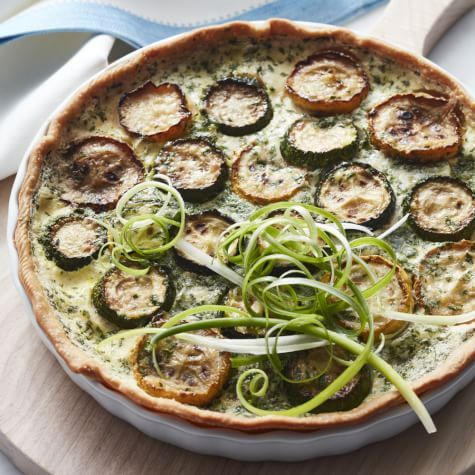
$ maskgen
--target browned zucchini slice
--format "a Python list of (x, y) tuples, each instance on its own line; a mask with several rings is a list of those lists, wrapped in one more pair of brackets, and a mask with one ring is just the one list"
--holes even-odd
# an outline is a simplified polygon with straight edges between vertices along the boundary
[(59, 218), (52, 222), (47, 228), (40, 240), (44, 247), (46, 256), (49, 260), (53, 260), (61, 269), (68, 271), (73, 271), (81, 268), (90, 263), (93, 259), (97, 257), (102, 246), (106, 242), (107, 234), (105, 228), (92, 219), (84, 216), (74, 215), (67, 215)]
[(289, 164), (313, 169), (320, 167), (339, 161), (351, 159), (358, 149), (358, 133), (356, 127), (350, 122), (346, 123), (342, 122), (330, 122), (326, 119), (314, 120), (305, 118), (299, 119), (291, 125), (281, 142), (280, 148), (282, 155)]
[(175, 289), (168, 270), (164, 267), (152, 266), (149, 272), (142, 276), (132, 276), (115, 267), (109, 270), (94, 287), (92, 293), (92, 300), (98, 312), (101, 316), (123, 328), (133, 328), (145, 325), (162, 312), (171, 308), (175, 298)]
[[(263, 337), (268, 329), (261, 327), (257, 328), (247, 327), (231, 327), (229, 328), (223, 328), (223, 334), (230, 338), (244, 338)], [(246, 310), (243, 300), (241, 288), (236, 287), (229, 290), (224, 299), (224, 304), (238, 309), (245, 312)], [(252, 299), (251, 309), (261, 316), (264, 316), (264, 310), (259, 301)], [(237, 317), (237, 314), (230, 312), (226, 312), (223, 316)]]
[[(386, 310), (398, 311), (402, 312), (411, 313), (414, 307), (414, 300), (412, 294), (411, 282), (407, 273), (402, 267), (396, 265), (396, 273), (390, 282), (377, 295), (368, 299), (368, 304), (374, 320), (374, 329), (375, 337), (378, 338), (383, 332), (386, 337), (393, 337), (399, 334), (407, 326), (406, 322), (388, 318), (384, 316)], [(362, 256), (362, 258), (374, 274), (376, 279), (380, 279), (392, 269), (392, 263), (381, 256), (377, 255)], [(356, 264), (351, 269), (350, 279), (362, 291), (372, 286), (373, 281), (366, 271), (360, 265)], [(356, 321), (356, 315), (352, 312), (345, 312), (339, 316), (339, 322), (345, 327), (354, 329), (359, 327), (359, 321)], [(367, 338), (368, 330), (364, 330), (362, 334), (363, 338)]]
[[(131, 359), (135, 378), (139, 387), (152, 396), (173, 399), (180, 402), (197, 406), (202, 406), (212, 401), (219, 393), (229, 377), (231, 367), (229, 354), (183, 342), (178, 339), (172, 337), (160, 341), (155, 350), (158, 363), (161, 374), (157, 373), (153, 363), (152, 351), (149, 345), (150, 337), (145, 335), (139, 341), (132, 354)], [(212, 336), (219, 337), (219, 332), (211, 330), (198, 330), (196, 333), (205, 336)]]
[(263, 204), (287, 200), (297, 193), (304, 186), (306, 179), (306, 175), (305, 171), (299, 168), (288, 166), (280, 159), (268, 149), (261, 146), (251, 145), (243, 150), (232, 166), (231, 179), (233, 191), (250, 201), (259, 204)]
[(424, 92), (418, 93), (398, 94), (393, 96), (376, 106), (369, 114), (370, 137), (373, 145), (389, 155), (422, 162), (428, 162), (446, 159), (453, 157), (460, 151), (462, 140), (461, 118), (458, 113), (456, 104), (442, 96), (434, 96)]
[(202, 202), (210, 200), (223, 190), (228, 176), (228, 170), (224, 156), (222, 152), (205, 139), (180, 139), (165, 145), (162, 149), (156, 161), (156, 171), (169, 177), (173, 185), (180, 193), (186, 201), (195, 202)]
[(113, 208), (120, 197), (124, 192), (139, 182), (143, 177), (143, 167), (127, 144), (107, 137), (93, 136), (72, 143), (63, 154), (59, 155), (57, 160), (53, 165), (52, 170), (55, 186), (60, 190), (60, 198), (75, 205), (90, 207), (97, 210)]
[(456, 241), (469, 236), (475, 225), (475, 195), (465, 183), (455, 178), (444, 176), (436, 176), (424, 180), (416, 185), (411, 192), (406, 203), (406, 209), (409, 214), (409, 221), (414, 228), (423, 238), (434, 241)]
[(369, 91), (369, 82), (365, 73), (350, 54), (340, 51), (327, 50), (319, 52), (296, 64), (296, 65), (286, 82), (286, 90), (296, 105), (316, 114), (327, 115), (349, 113), (358, 107)]
[(376, 228), (385, 224), (389, 221), (395, 209), (395, 196), (391, 186), (383, 173), (366, 164), (355, 162), (345, 162), (335, 167), (322, 176), (318, 185), (316, 195), (316, 205), (326, 209), (336, 215), (340, 220)]
[[(216, 211), (208, 211), (200, 214), (188, 216), (186, 219), (185, 227), (182, 239), (212, 257), (215, 257), (215, 250), (219, 236), (234, 222), (231, 219), (222, 215)], [(214, 273), (207, 268), (195, 262), (194, 258), (181, 250), (175, 250), (176, 254), (177, 262), (184, 268), (200, 274), (209, 275)]]
[(151, 82), (147, 82), (142, 86), (122, 96), (119, 103), (119, 116), (120, 124), (130, 133), (155, 141), (162, 142), (175, 139), (183, 135), (191, 118), (191, 113), (187, 108), (185, 96), (178, 85), (171, 83), (163, 83), (157, 86)]
[(419, 264), (418, 273), (414, 286), (417, 302), (420, 308), (424, 309), (426, 313), (440, 315), (455, 315), (475, 310), (475, 241), (463, 240), (456, 243), (448, 243), (435, 247), (428, 251)]
[(208, 89), (204, 101), (206, 114), (211, 121), (216, 124), (220, 132), (233, 136), (241, 136), (253, 133), (265, 127), (272, 120), (273, 112), (270, 100), (264, 88), (256, 79), (247, 77), (232, 77), (220, 80)]
[[(310, 382), (298, 383), (285, 382), (285, 388), (289, 399), (292, 404), (301, 404), (313, 398), (330, 384), (344, 371), (345, 367), (336, 360), (332, 360), (329, 367), (327, 367), (330, 356), (327, 350), (322, 347), (300, 352), (292, 353), (284, 368), (284, 374), (291, 380), (297, 381), (311, 378), (325, 371), (323, 375)], [(368, 366), (364, 366), (359, 373), (342, 388), (325, 402), (313, 410), (313, 413), (345, 411), (350, 410), (360, 405), (370, 392), (373, 384), (372, 371)], [(335, 347), (333, 352), (340, 358), (347, 359), (349, 354)]]

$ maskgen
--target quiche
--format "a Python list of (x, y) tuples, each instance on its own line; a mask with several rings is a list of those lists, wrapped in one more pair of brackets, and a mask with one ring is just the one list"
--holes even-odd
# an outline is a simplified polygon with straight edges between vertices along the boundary
[(407, 399), (430, 431), (434, 428), (418, 396), (445, 383), (471, 364), (475, 355), (475, 242), (471, 240), (475, 222), (475, 104), (452, 78), (423, 58), (340, 28), (308, 28), (281, 19), (255, 24), (238, 22), (199, 30), (147, 47), (110, 67), (76, 93), (54, 118), (32, 151), (19, 196), (19, 215), (15, 235), (21, 280), (31, 300), (38, 323), (72, 370), (97, 380), (145, 408), (205, 425), (248, 430), (278, 429), (307, 430), (360, 422)]

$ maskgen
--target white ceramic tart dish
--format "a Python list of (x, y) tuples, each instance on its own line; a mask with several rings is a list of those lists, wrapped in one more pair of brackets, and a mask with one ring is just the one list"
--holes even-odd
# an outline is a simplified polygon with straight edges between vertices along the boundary
[[(240, 223), (269, 203), (293, 201), (309, 206), (316, 204), (336, 215), (339, 220), (369, 227), (377, 237), (409, 212), (409, 220), (385, 239), (395, 249), (398, 265), (395, 278), (380, 295), (390, 310), (447, 316), (474, 311), (472, 254), (473, 194), (474, 104), (457, 82), (430, 62), (373, 39), (361, 38), (345, 29), (302, 25), (276, 19), (261, 24), (236, 23), (204, 29), (159, 43), (132, 54), (108, 68), (68, 99), (38, 136), (20, 170), (12, 202), (10, 230), (14, 227), (19, 276), (42, 334), (71, 377), (105, 407), (149, 434), (196, 450), (233, 456), (231, 446), (246, 446), (251, 439), (267, 448), (270, 440), (302, 442), (293, 456), (245, 449), (245, 459), (297, 459), (345, 451), (405, 429), (415, 419), (398, 392), (374, 369), (370, 390), (350, 396), (352, 406), (334, 404), (332, 410), (297, 417), (285, 414), (255, 415), (243, 408), (235, 394), (236, 379), (247, 367), (229, 369), (228, 356), (214, 349), (198, 350), (198, 357), (214, 363), (204, 367), (204, 393), (174, 389), (173, 351), (162, 347), (162, 354), (173, 355), (161, 369), (169, 371), (169, 379), (155, 373), (136, 336), (113, 341), (106, 349), (96, 347), (103, 339), (131, 326), (159, 327), (164, 314), (173, 315), (198, 305), (223, 303), (232, 283), (206, 269), (181, 247), (169, 251), (146, 276), (119, 276), (110, 260), (111, 245), (106, 246), (126, 191), (159, 173), (166, 176), (185, 201), (186, 217), (184, 239), (210, 254), (211, 224)], [(417, 323), (389, 326), (380, 308), (374, 308), (376, 349), (383, 333), (388, 338), (380, 354), (423, 396), (426, 392), (429, 410), (436, 410), (473, 377), (474, 323), (439, 326)], [(271, 390), (260, 408), (279, 411), (300, 403), (302, 395), (272, 377), (272, 368), (260, 363), (270, 376)], [(214, 449), (190, 442), (199, 433), (204, 439), (219, 434), (224, 442)], [(314, 450), (319, 441), (341, 438), (351, 440), (337, 449)], [(346, 316), (339, 327), (351, 332), (355, 321)], [(385, 263), (366, 256), (377, 275)], [(295, 439), (279, 431), (317, 430), (313, 433), (295, 434)], [(363, 285), (365, 278), (354, 268), (350, 277)], [(286, 374), (292, 376), (291, 357), (284, 356)], [(321, 377), (318, 388), (310, 388), (310, 398), (323, 389)], [(101, 232), (103, 222), (110, 224), (108, 235)], [(414, 305), (410, 279), (416, 280)], [(368, 337), (363, 331), (359, 339), (363, 347)], [(176, 353), (192, 345), (181, 343)], [(443, 269), (457, 269), (447, 276)], [(167, 436), (164, 427), (174, 427)]]

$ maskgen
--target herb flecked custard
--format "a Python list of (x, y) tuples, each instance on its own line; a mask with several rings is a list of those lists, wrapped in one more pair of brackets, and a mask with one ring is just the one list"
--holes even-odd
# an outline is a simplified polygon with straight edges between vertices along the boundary
[(111, 68), (79, 91), (53, 120), (45, 136), (33, 150), (19, 198), (20, 214), (15, 239), (20, 258), (20, 276), (32, 302), (39, 323), (71, 369), (88, 375), (145, 407), (202, 424), (250, 430), (274, 428), (313, 429), (357, 422), (406, 400), (430, 433), (436, 429), (419, 395), (450, 380), (475, 359), (475, 243), (472, 239), (475, 222), (475, 104), (453, 80), (431, 63), (372, 39), (361, 39), (345, 29), (305, 29), (287, 21), (273, 20), (258, 26), (239, 22), (203, 29), (146, 49)]

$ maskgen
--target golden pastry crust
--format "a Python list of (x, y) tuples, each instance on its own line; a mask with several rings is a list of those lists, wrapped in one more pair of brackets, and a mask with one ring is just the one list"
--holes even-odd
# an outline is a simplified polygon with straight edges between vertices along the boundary
[[(463, 105), (469, 113), (467, 120), (472, 121), (475, 115), (475, 104), (457, 82), (435, 65), (409, 52), (397, 49), (381, 41), (369, 38), (362, 38), (343, 28), (307, 28), (285, 20), (274, 19), (257, 25), (241, 22), (237, 22), (201, 29), (147, 48), (112, 67), (77, 92), (65, 108), (53, 118), (45, 135), (34, 148), (29, 158), (25, 176), (18, 197), (19, 213), (15, 234), (15, 242), (19, 258), (19, 271), (20, 279), (30, 300), (38, 323), (72, 371), (83, 374), (122, 394), (139, 405), (160, 413), (175, 416), (203, 426), (218, 426), (249, 431), (258, 431), (274, 429), (309, 430), (358, 423), (383, 410), (401, 403), (403, 398), (394, 390), (364, 402), (359, 407), (347, 412), (320, 414), (299, 418), (280, 416), (250, 417), (246, 418), (199, 408), (179, 403), (173, 400), (149, 396), (138, 387), (114, 376), (106, 364), (93, 359), (73, 343), (67, 336), (48, 301), (35, 270), (29, 234), (32, 199), (37, 189), (44, 158), (59, 142), (63, 128), (80, 111), (83, 104), (119, 78), (131, 77), (143, 63), (153, 59), (168, 57), (191, 50), (198, 45), (204, 46), (232, 38), (271, 38), (279, 34), (295, 38), (322, 38), (337, 46), (362, 48), (391, 59), (417, 71), (423, 76), (437, 81), (443, 86), (451, 90), (451, 95)], [(419, 395), (450, 381), (475, 359), (475, 337), (471, 337), (453, 353), (435, 370), (417, 381), (413, 386)]]

